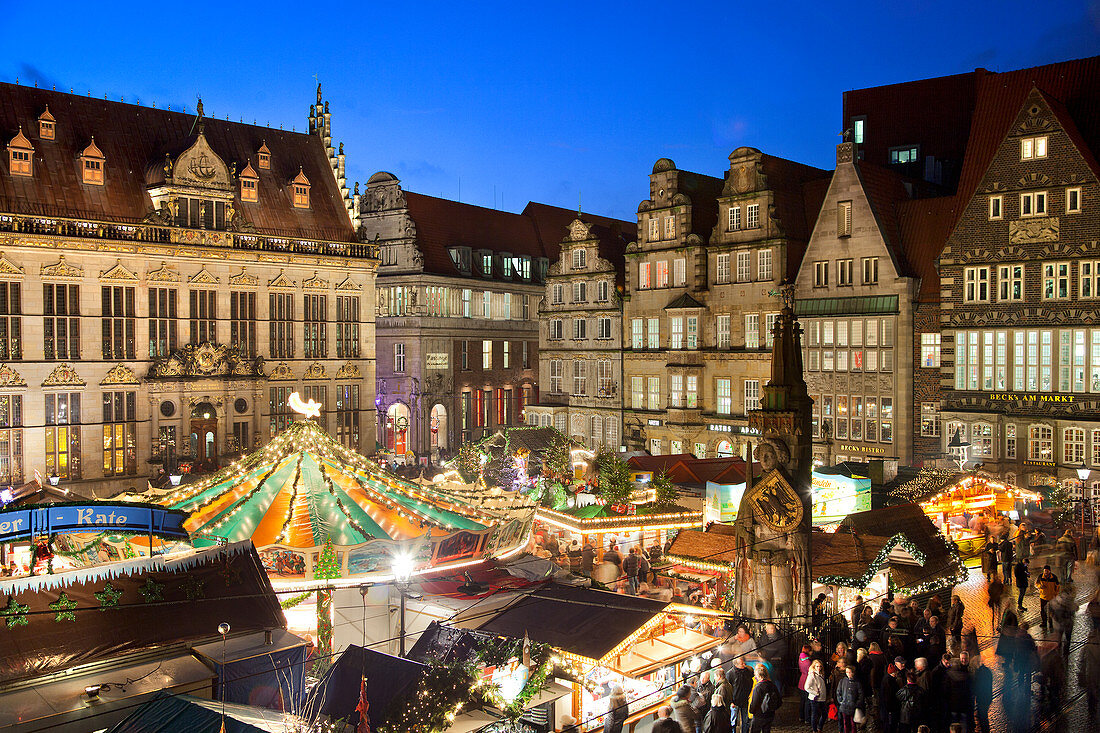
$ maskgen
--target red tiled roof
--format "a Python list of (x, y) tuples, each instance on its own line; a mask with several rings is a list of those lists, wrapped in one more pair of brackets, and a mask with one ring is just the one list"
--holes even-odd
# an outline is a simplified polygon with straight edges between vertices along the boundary
[(450, 276), (461, 276), (448, 251), (449, 247), (462, 246), (499, 252), (508, 252), (516, 256), (528, 256), (534, 259), (548, 256), (539, 237), (533, 219), (519, 214), (487, 208), (407, 191), (406, 197), (409, 214), (416, 226), (417, 241), (424, 258), (425, 271)]
[[(0, 172), (0, 211), (139, 223), (153, 208), (146, 190), (146, 171), (162, 171), (166, 154), (183, 151), (195, 140), (194, 115), (0, 82), (0, 136), (7, 143), (21, 126), (35, 147), (33, 178), (16, 177)], [(243, 169), (265, 141), (271, 152), (271, 169), (260, 171), (257, 203), (236, 203), (241, 216), (263, 234), (318, 238), (336, 241), (354, 241), (356, 236), (332, 171), (322, 140), (318, 136), (205, 118), (205, 136), (212, 149), (227, 163)], [(77, 159), (94, 137), (106, 160), (104, 185), (84, 185)], [(300, 169), (311, 183), (310, 208), (294, 208), (289, 185)], [(55, 119), (55, 140), (39, 139), (37, 120), (48, 106)]]
[[(725, 458), (699, 459), (690, 454), (652, 456), (648, 455), (631, 457), (628, 461), (629, 468), (636, 471), (666, 472), (674, 484), (703, 484), (707, 481), (722, 484), (736, 484), (744, 482), (746, 473), (745, 462), (739, 458)], [(754, 475), (760, 475), (761, 471), (759, 464), (754, 464)]]
[(1100, 56), (1001, 73), (979, 71), (976, 104), (958, 189), (960, 206), (955, 211), (956, 220), (975, 191), (1032, 89), (1036, 87), (1048, 97), (1059, 101), (1075, 123), (1077, 133), (1087, 148), (1094, 149), (1100, 140)]
[(940, 297), (939, 273), (936, 264), (940, 253), (952, 228), (956, 198), (949, 196), (936, 198), (916, 199), (903, 202), (899, 205), (899, 223), (904, 257), (913, 275), (920, 278), (919, 302), (938, 302)]
[(843, 94), (843, 117), (840, 130), (851, 129), (853, 117), (866, 116), (864, 143), (859, 146), (865, 160), (882, 166), (889, 162), (889, 147), (919, 144), (921, 157), (932, 155), (944, 165), (944, 182), (950, 189), (957, 179), (967, 148), (966, 142), (974, 108), (978, 80), (985, 70), (850, 91)]

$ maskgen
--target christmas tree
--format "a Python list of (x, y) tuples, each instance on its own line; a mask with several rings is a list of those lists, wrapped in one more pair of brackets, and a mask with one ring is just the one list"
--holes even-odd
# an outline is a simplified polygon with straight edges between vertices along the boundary
[[(318, 634), (317, 651), (317, 661), (313, 673), (319, 676), (330, 665), (333, 651), (333, 589), (327, 588), (317, 591), (317, 630)], [(332, 539), (327, 537), (313, 574), (315, 579), (334, 579), (342, 577)]]

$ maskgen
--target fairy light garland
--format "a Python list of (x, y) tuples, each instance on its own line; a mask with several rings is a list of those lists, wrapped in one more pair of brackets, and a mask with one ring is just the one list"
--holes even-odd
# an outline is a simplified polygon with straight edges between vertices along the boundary
[(302, 453), (299, 453), (296, 460), (294, 477), (292, 481), (292, 495), (288, 505), (287, 514), (279, 534), (276, 538), (276, 544), (282, 544), (289, 534), (291, 522), (292, 522), (299, 496), (299, 485), (301, 474)]
[(711, 571), (723, 573), (728, 572), (732, 572), (735, 568), (734, 563), (723, 563), (711, 561), (707, 561), (696, 558), (672, 554), (665, 554), (662, 559), (672, 564), (679, 565), (693, 569)]
[(688, 511), (675, 513), (640, 515), (628, 515), (620, 517), (605, 517), (586, 519), (579, 518), (572, 515), (543, 507), (536, 509), (539, 520), (552, 525), (584, 533), (615, 531), (633, 532), (648, 529), (666, 529), (700, 527), (704, 525), (703, 511)]
[(344, 505), (342, 500), (336, 493), (334, 484), (326, 470), (326, 465), (323, 460), (318, 463), (322, 478), (323, 483), (331, 496), (333, 497), (337, 506), (346, 520), (366, 541), (373, 537), (373, 536), (364, 530), (357, 520), (354, 519)]
[[(922, 566), (927, 562), (927, 556), (901, 532), (893, 536), (883, 547), (874, 561), (869, 565), (866, 573), (859, 578), (830, 575), (816, 577), (815, 582), (824, 585), (835, 585), (860, 589), (865, 588), (884, 563), (892, 550), (899, 544)], [(905, 592), (916, 595), (951, 585), (957, 585), (966, 581), (969, 573), (958, 552), (954, 547), (945, 543), (950, 559), (946, 567), (953, 565), (957, 568), (956, 572), (946, 577), (929, 579), (919, 584), (902, 588)]]

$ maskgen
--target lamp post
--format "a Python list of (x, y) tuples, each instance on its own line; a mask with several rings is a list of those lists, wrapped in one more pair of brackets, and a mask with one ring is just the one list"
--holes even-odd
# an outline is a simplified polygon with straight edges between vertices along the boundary
[(1092, 507), (1092, 499), (1090, 495), (1086, 493), (1086, 482), (1091, 472), (1089, 468), (1082, 462), (1080, 465), (1075, 467), (1080, 482), (1081, 500), (1081, 528), (1082, 538), (1085, 538), (1086, 512), (1086, 507)]
[(405, 653), (405, 641), (406, 629), (405, 624), (406, 598), (413, 568), (413, 559), (407, 555), (399, 555), (394, 557), (392, 565), (395, 585), (400, 593), (399, 632), (399, 656), (404, 657)]

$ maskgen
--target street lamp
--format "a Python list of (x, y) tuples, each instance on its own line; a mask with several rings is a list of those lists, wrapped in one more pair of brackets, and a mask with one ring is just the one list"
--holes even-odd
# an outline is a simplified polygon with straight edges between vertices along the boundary
[(50, 484), (55, 487), (58, 486), (60, 479), (59, 475), (57, 474), (55, 469), (48, 478)]
[(1086, 487), (1086, 483), (1091, 471), (1083, 462), (1080, 465), (1075, 467), (1079, 479), (1081, 508), (1081, 527), (1082, 537), (1085, 537), (1086, 513), (1086, 508), (1092, 505), (1092, 498)]
[(399, 621), (400, 625), (399, 640), (399, 656), (404, 657), (405, 653), (405, 641), (406, 629), (405, 625), (406, 597), (414, 565), (412, 557), (401, 553), (393, 558), (392, 567), (395, 583), (400, 595), (400, 610)]

